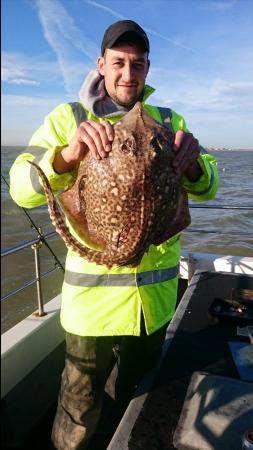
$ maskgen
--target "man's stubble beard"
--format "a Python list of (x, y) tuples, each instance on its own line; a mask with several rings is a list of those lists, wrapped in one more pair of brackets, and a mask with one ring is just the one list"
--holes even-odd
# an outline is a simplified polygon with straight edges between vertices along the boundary
[(129, 101), (127, 102), (121, 101), (116, 95), (115, 99), (116, 103), (126, 108), (131, 109), (135, 104), (138, 100), (139, 99), (134, 99), (133, 101)]
[(112, 98), (115, 102), (121, 106), (126, 107), (124, 108), (130, 109), (137, 103), (135, 102), (141, 101), (143, 91), (142, 93), (137, 96), (136, 96), (128, 101), (121, 100), (117, 95), (116, 93)]

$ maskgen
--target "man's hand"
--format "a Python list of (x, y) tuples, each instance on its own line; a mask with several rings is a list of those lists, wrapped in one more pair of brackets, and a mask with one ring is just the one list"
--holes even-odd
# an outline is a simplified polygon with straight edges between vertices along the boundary
[(113, 127), (110, 123), (105, 121), (101, 123), (98, 123), (94, 121), (85, 121), (80, 124), (73, 137), (69, 145), (56, 154), (53, 165), (56, 172), (60, 174), (72, 170), (76, 164), (83, 159), (87, 151), (91, 151), (94, 158), (98, 159), (105, 158), (111, 150), (112, 145), (111, 145), (114, 138), (114, 131)]
[(202, 173), (202, 171), (197, 161), (196, 161), (200, 153), (198, 140), (190, 133), (183, 132), (182, 130), (176, 131), (174, 144), (175, 156), (173, 163), (174, 168), (176, 172), (180, 175), (185, 175), (190, 181), (194, 182), (198, 180)]

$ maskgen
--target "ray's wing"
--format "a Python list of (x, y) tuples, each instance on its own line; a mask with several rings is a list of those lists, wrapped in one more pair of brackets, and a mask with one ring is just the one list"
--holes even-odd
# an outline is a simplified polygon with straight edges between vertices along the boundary
[(75, 251), (78, 255), (87, 259), (90, 261), (100, 264), (106, 263), (106, 259), (104, 256), (103, 252), (94, 250), (89, 248), (84, 245), (71, 234), (69, 229), (65, 222), (63, 213), (60, 210), (48, 180), (42, 169), (36, 164), (34, 162), (28, 161), (38, 172), (41, 179), (47, 200), (48, 205), (48, 209), (51, 220), (56, 230), (60, 235), (66, 244), (71, 250)]
[(165, 233), (162, 235), (154, 239), (154, 244), (159, 245), (168, 239), (181, 231), (191, 224), (191, 219), (189, 211), (188, 198), (186, 191), (183, 189), (181, 189), (180, 195), (177, 207), (176, 212), (173, 219), (169, 221)]
[(91, 233), (89, 229), (88, 223), (86, 218), (85, 203), (83, 192), (85, 188), (85, 174), (79, 176), (73, 186), (59, 196), (59, 202), (72, 228), (88, 247), (90, 247), (96, 250), (103, 251), (105, 248), (105, 243), (97, 238), (97, 236)]

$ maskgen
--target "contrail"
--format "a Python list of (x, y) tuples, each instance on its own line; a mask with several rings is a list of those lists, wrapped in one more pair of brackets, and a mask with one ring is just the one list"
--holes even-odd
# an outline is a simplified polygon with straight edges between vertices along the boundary
[(123, 16), (112, 9), (106, 6), (100, 4), (92, 0), (85, 0), (85, 3), (90, 4), (93, 6), (97, 7), (106, 11), (113, 15), (115, 17), (123, 20), (127, 18)]
[(72, 49), (75, 48), (79, 50), (89, 58), (93, 63), (99, 53), (99, 48), (95, 42), (91, 41), (88, 37), (83, 35), (75, 24), (74, 20), (67, 12), (59, 0), (37, 0), (36, 5), (38, 10), (38, 14), (42, 27), (45, 38), (56, 55), (59, 66), (63, 77), (65, 88), (68, 93), (71, 93), (71, 88), (73, 76), (73, 64)]
[(164, 40), (168, 42), (169, 42), (174, 45), (185, 49), (186, 50), (196, 53), (196, 52), (197, 51), (192, 48), (184, 45), (177, 41), (171, 39), (166, 36), (163, 35), (155, 31), (145, 27), (145, 31), (147, 31), (149, 33), (154, 35), (155, 36), (159, 37)]
[[(186, 46), (175, 40), (169, 38), (151, 29), (145, 27), (145, 31), (170, 43), (174, 45), (182, 48), (189, 51), (196, 53), (196, 51), (192, 48), (188, 46)], [(127, 18), (120, 14), (116, 11), (95, 1), (91, 0), (84, 0), (85, 2), (86, 3), (98, 8), (102, 9), (106, 11), (118, 19), (122, 20), (127, 19)]]

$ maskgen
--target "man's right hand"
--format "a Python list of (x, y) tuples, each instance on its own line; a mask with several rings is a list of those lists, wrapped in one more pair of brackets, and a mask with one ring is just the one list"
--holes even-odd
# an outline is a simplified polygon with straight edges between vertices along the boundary
[(108, 122), (104, 121), (100, 123), (90, 120), (81, 123), (74, 135), (68, 146), (63, 148), (60, 152), (56, 154), (53, 164), (54, 170), (59, 174), (72, 170), (75, 166), (78, 163), (83, 159), (87, 151), (91, 151), (94, 158), (99, 159), (107, 157), (109, 152), (111, 151), (112, 143), (114, 136), (114, 130), (112, 125)]

